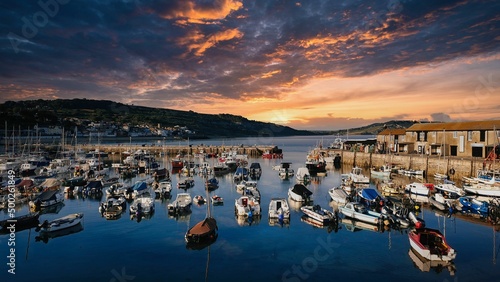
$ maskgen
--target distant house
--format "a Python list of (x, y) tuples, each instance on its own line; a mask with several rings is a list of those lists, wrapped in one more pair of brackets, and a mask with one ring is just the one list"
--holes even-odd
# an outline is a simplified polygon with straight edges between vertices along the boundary
[[(413, 143), (414, 148), (413, 153), (442, 156), (476, 157), (485, 158), (495, 145), (498, 145), (500, 140), (500, 120), (493, 120), (489, 121), (477, 121), (459, 122), (437, 123), (423, 123), (415, 124), (406, 129), (405, 141), (409, 143)], [(408, 152), (412, 153), (410, 149)]]

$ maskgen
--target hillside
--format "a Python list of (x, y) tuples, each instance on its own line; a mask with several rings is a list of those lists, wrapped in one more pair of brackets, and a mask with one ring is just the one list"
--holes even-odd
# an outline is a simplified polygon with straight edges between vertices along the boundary
[[(216, 115), (202, 114), (191, 111), (184, 111), (154, 108), (130, 105), (104, 100), (72, 99), (67, 100), (44, 100), (10, 101), (0, 104), (0, 116), (10, 126), (20, 127), (24, 129), (29, 127), (62, 125), (69, 130), (84, 120), (96, 122), (110, 122), (120, 125), (143, 125), (167, 127), (181, 126), (186, 127), (197, 134), (193, 137), (206, 138), (214, 136), (221, 137), (273, 136), (312, 135), (312, 131), (296, 130), (292, 128), (271, 123), (260, 122), (229, 114), (220, 114)], [(0, 128), (5, 128), (4, 123), (1, 123)]]
[(325, 134), (338, 135), (346, 135), (347, 133), (350, 135), (376, 135), (386, 128), (407, 128), (416, 123), (416, 121), (402, 120), (393, 120), (382, 123), (375, 123), (365, 126), (356, 128), (344, 129), (335, 131), (331, 131)]

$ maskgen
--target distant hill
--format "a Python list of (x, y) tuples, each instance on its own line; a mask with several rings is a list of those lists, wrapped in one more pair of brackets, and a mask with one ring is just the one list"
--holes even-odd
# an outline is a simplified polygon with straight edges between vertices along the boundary
[(374, 123), (366, 126), (355, 128), (345, 129), (334, 131), (324, 132), (324, 134), (339, 135), (346, 135), (347, 133), (350, 135), (376, 135), (382, 131), (387, 128), (393, 129), (394, 128), (400, 128), (405, 129), (409, 127), (418, 122), (417, 121), (401, 120), (392, 120), (382, 123)]
[[(36, 125), (43, 126), (63, 125), (70, 130), (82, 120), (101, 122), (105, 121), (117, 124), (142, 125), (169, 127), (180, 126), (185, 127), (195, 132), (196, 137), (202, 138), (217, 137), (279, 136), (308, 135), (316, 134), (310, 131), (298, 130), (285, 126), (275, 124), (249, 120), (241, 116), (226, 114), (202, 114), (191, 111), (183, 111), (130, 105), (104, 100), (74, 99), (61, 99), (57, 100), (44, 100), (10, 101), (0, 104), (0, 116), (8, 123), (8, 127), (15, 126), (16, 131), (18, 126), (23, 129), (32, 128)], [(0, 128), (5, 128), (4, 123), (1, 123)]]

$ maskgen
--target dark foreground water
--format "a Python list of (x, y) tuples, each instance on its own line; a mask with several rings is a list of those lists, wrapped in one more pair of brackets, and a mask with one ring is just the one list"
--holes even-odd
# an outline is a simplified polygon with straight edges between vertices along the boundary
[[(272, 166), (288, 160), (294, 169), (303, 166), (307, 151), (316, 145), (318, 138), (300, 137), (296, 138), (262, 138), (213, 141), (215, 145), (262, 144), (274, 144), (284, 149), (285, 158), (281, 160), (250, 159), (260, 163), (264, 170), (258, 186), (262, 194), (262, 218), (251, 222), (239, 222), (234, 216), (234, 200), (239, 196), (231, 175), (219, 177), (220, 188), (213, 192), (225, 198), (225, 205), (213, 207), (213, 214), (218, 223), (219, 237), (214, 244), (201, 250), (190, 250), (185, 247), (184, 235), (188, 228), (204, 218), (206, 213), (206, 207), (193, 205), (192, 214), (178, 218), (169, 217), (167, 210), (168, 201), (157, 200), (155, 213), (150, 219), (143, 219), (139, 222), (130, 219), (128, 212), (117, 220), (105, 220), (98, 212), (99, 202), (104, 199), (67, 198), (58, 213), (41, 214), (40, 221), (54, 219), (71, 213), (84, 212), (83, 229), (45, 241), (36, 239), (38, 233), (34, 229), (15, 232), (15, 275), (8, 273), (9, 235), (0, 235), (0, 281), (330, 281), (334, 280), (371, 281), (498, 281), (500, 270), (497, 260), (500, 246), (499, 233), (493, 226), (463, 216), (444, 217), (426, 207), (419, 216), (424, 218), (428, 227), (440, 229), (446, 236), (448, 243), (457, 250), (458, 254), (452, 265), (432, 267), (412, 257), (406, 231), (389, 230), (377, 231), (354, 229), (350, 226), (341, 224), (339, 230), (315, 227), (301, 220), (302, 213), (297, 208), (292, 212), (290, 224), (286, 226), (270, 225), (267, 216), (269, 200), (274, 197), (286, 197), (288, 188), (294, 184), (294, 180), (281, 181)], [(314, 193), (314, 203), (330, 208), (327, 190), (340, 182), (340, 174), (348, 172), (348, 167), (338, 170), (330, 169), (327, 176), (317, 180), (308, 186)], [(205, 195), (203, 179), (197, 176), (195, 186), (187, 191), (193, 195)], [(17, 215), (27, 214), (28, 206), (18, 206)], [(182, 177), (175, 174), (172, 179), (174, 187)], [(0, 211), (0, 220), (7, 217), (6, 211)], [(173, 199), (179, 190), (174, 188)], [(206, 140), (198, 143), (210, 144)]]

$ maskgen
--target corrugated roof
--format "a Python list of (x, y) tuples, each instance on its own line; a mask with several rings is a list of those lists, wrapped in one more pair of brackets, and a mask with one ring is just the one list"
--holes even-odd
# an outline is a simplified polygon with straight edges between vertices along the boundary
[(406, 129), (407, 132), (412, 131), (441, 131), (445, 130), (454, 131), (477, 130), (494, 130), (492, 129), (500, 130), (500, 120), (489, 120), (487, 121), (475, 121), (459, 122), (437, 123), (418, 123), (413, 125)]
[(406, 129), (391, 129), (387, 128), (389, 129), (385, 129), (378, 134), (379, 135), (405, 135), (406, 131)]

